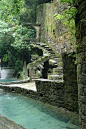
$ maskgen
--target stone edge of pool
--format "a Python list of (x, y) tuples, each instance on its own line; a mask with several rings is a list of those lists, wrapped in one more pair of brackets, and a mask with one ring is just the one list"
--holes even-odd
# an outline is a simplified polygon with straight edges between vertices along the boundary
[(0, 114), (0, 129), (27, 129), (23, 127), (21, 125), (17, 124), (13, 121), (4, 116)]
[[(13, 86), (13, 83), (11, 83), (11, 85), (9, 84), (8, 85), (7, 84), (6, 85), (5, 84), (3, 85), (3, 84), (0, 84), (0, 89), (4, 90), (2, 92), (5, 91), (5, 92), (13, 92), (13, 93), (18, 93), (18, 94), (21, 94), (29, 97), (36, 100), (41, 101), (40, 96), (39, 96), (38, 87), (37, 90), (35, 91), (33, 89), (30, 89), (31, 88), (25, 87), (23, 86), (23, 87), (19, 86), (19, 83), (17, 87), (17, 83), (14, 84)], [(64, 109), (64, 111), (63, 112), (67, 112), (67, 114), (69, 115), (68, 117), (71, 118), (71, 115), (69, 115), (69, 113), (73, 113), (72, 116), (74, 116), (74, 118), (78, 120), (78, 115), (73, 112), (71, 112)], [(33, 82), (28, 82), (27, 84), (29, 85), (31, 83), (33, 84)], [(47, 81), (48, 82), (48, 80), (42, 80), (42, 81)], [(49, 81), (49, 82), (51, 82), (51, 83), (55, 81)], [(36, 83), (34, 82), (34, 84)], [(36, 85), (34, 85), (36, 87)], [(52, 104), (51, 106), (53, 106)], [(62, 85), (62, 83), (61, 84)], [(23, 83), (24, 84), (24, 83)], [(3, 93), (2, 93), (3, 94)], [(57, 108), (57, 107), (56, 107)], [(62, 109), (63, 110), (63, 109)], [(62, 113), (63, 114), (63, 113)], [(75, 116), (74, 115), (75, 115)], [(77, 123), (77, 122), (76, 123)]]
[(1, 82), (0, 80), (0, 84), (6, 85), (15, 84), (27, 83), (30, 82), (30, 78), (27, 78), (29, 79), (15, 81), (7, 82)]

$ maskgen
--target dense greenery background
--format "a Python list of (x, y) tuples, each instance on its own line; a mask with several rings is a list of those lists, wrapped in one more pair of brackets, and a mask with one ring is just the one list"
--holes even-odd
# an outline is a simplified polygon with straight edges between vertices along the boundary
[[(36, 20), (36, 9), (37, 5), (42, 4), (48, 2), (52, 2), (52, 0), (0, 0), (0, 57), (2, 60), (2, 66), (7, 66), (14, 67), (16, 72), (14, 73), (16, 74), (20, 71), (21, 71), (23, 67), (23, 63), (25, 60), (28, 64), (30, 61), (30, 57), (33, 51), (32, 50), (29, 44), (30, 44), (28, 40), (22, 40), (26, 38), (30, 39), (35, 38), (35, 31), (34, 29), (30, 27), (29, 30), (26, 26), (25, 27), (23, 23), (34, 23)], [(69, 19), (69, 20), (63, 24), (71, 25), (70, 24), (72, 16), (74, 18), (76, 12), (75, 8), (71, 6), (72, 7), (70, 9), (66, 11), (66, 14), (65, 16), (62, 15), (58, 15), (60, 16), (55, 15), (56, 18), (60, 20), (63, 19), (64, 22), (65, 17), (66, 16), (66, 18), (68, 15)], [(66, 1), (71, 5), (74, 3), (74, 0), (60, 0), (64, 2)], [(74, 27), (73, 25), (72, 27)]]

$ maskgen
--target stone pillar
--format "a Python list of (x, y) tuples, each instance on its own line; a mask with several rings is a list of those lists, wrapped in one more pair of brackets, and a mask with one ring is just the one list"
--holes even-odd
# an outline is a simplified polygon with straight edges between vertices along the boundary
[(86, 129), (86, 1), (84, 0), (78, 0), (77, 8), (78, 10), (78, 14), (76, 16), (76, 35), (78, 48), (77, 51), (77, 75), (78, 77), (77, 76), (78, 84), (78, 92), (79, 108), (79, 118), (81, 126), (81, 129)]
[(37, 41), (39, 41), (39, 37), (40, 31), (40, 26), (33, 25), (35, 26), (33, 26), (36, 30), (36, 37)]
[(0, 60), (0, 79), (1, 77), (1, 58)]
[(28, 77), (28, 73), (26, 61), (24, 61), (24, 65), (25, 73), (25, 77)]

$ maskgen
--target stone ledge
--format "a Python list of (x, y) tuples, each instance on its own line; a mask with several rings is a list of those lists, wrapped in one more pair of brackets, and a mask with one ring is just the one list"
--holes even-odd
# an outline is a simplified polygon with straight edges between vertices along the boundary
[(13, 121), (0, 114), (0, 129), (27, 129), (23, 127), (21, 125), (17, 124)]
[(58, 80), (54, 80), (44, 79), (40, 78), (42, 79), (35, 79), (35, 83), (37, 81), (48, 82), (56, 82), (61, 83), (63, 82), (58, 82)]
[(6, 82), (7, 83), (1, 82), (0, 83), (0, 84), (7, 85), (14, 84), (18, 84), (30, 82), (30, 78), (27, 79), (18, 81)]

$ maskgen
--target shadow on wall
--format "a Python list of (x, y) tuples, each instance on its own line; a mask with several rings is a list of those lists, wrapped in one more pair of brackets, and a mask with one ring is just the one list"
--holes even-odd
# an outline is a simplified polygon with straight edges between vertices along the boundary
[(64, 81), (64, 85), (65, 99), (64, 97), (65, 101), (65, 106), (69, 108), (70, 110), (72, 106), (73, 109), (71, 110), (76, 110), (78, 113), (78, 93), (77, 78), (77, 65), (75, 63), (76, 58), (75, 57), (75, 53), (72, 53), (68, 54), (63, 54), (63, 69)]
[(44, 62), (44, 67), (43, 65), (44, 69), (42, 71), (42, 78), (47, 79), (48, 75), (49, 65), (49, 61), (45, 61), (47, 62)]

